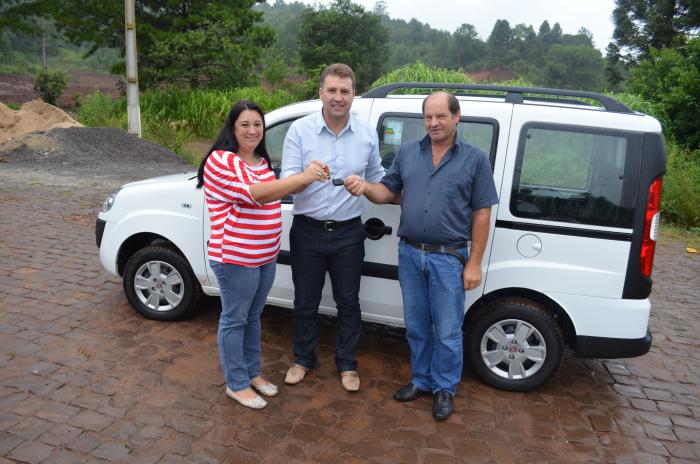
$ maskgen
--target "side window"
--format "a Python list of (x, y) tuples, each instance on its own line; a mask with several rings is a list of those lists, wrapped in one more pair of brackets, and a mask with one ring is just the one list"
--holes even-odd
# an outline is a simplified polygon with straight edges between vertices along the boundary
[[(382, 164), (386, 169), (390, 166), (399, 147), (403, 143), (418, 139), (422, 139), (426, 134), (424, 122), (422, 115), (389, 114), (383, 116), (380, 122), (379, 130), (380, 153), (382, 160)], [(488, 120), (472, 120), (462, 117), (457, 129), (459, 137), (483, 150), (489, 156), (492, 166), (494, 161), (497, 126), (496, 121)]]
[(294, 121), (295, 120), (288, 120), (266, 128), (265, 136), (266, 142), (266, 146), (272, 162), (272, 167), (278, 177), (279, 175), (285, 136), (289, 128)]
[[(285, 137), (289, 128), (294, 121), (294, 118), (293, 120), (284, 121), (273, 126), (267, 127), (265, 133), (266, 147), (272, 163), (272, 167), (275, 175), (279, 178), (281, 167), (281, 163)], [(290, 194), (282, 199), (282, 203), (293, 203), (292, 198)]]
[(579, 128), (530, 125), (523, 128), (516, 163), (510, 208), (513, 215), (523, 217), (565, 222), (627, 228), (632, 227), (636, 190), (637, 168), (634, 161), (641, 158), (641, 143), (638, 135), (619, 132), (601, 131)]

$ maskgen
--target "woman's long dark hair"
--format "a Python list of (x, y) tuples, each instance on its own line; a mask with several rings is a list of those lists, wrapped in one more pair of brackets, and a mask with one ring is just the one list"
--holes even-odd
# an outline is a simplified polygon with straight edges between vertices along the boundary
[(209, 149), (206, 155), (201, 162), (197, 174), (197, 188), (201, 188), (204, 181), (204, 168), (207, 160), (213, 151), (218, 150), (226, 150), (234, 153), (238, 153), (239, 145), (234, 133), (234, 126), (241, 113), (246, 110), (256, 111), (260, 115), (263, 122), (263, 135), (261, 140), (254, 152), (262, 157), (268, 164), (271, 169), (272, 164), (266, 148), (265, 137), (265, 122), (264, 113), (260, 107), (252, 101), (246, 100), (239, 100), (233, 105), (217, 138)]

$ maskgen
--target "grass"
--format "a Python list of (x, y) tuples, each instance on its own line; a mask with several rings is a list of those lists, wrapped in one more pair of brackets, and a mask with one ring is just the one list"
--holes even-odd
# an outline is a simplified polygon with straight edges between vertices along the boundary
[(669, 224), (664, 224), (661, 226), (660, 233), (659, 242), (663, 244), (670, 242), (682, 242), (688, 247), (697, 249), (700, 253), (700, 228), (684, 228)]

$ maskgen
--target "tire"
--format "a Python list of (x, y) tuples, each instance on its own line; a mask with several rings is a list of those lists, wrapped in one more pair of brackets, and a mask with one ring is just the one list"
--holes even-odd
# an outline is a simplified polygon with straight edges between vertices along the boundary
[(152, 245), (141, 249), (131, 256), (126, 265), (123, 275), (123, 288), (129, 302), (140, 314), (149, 319), (168, 321), (190, 317), (197, 305), (201, 291), (200, 287), (186, 259), (179, 253), (169, 248), (161, 246)]
[(490, 304), (473, 320), (467, 330), (467, 340), (465, 340), (469, 359), (477, 375), (486, 383), (497, 388), (510, 391), (524, 391), (533, 389), (545, 383), (559, 367), (562, 361), (564, 346), (564, 342), (561, 330), (552, 315), (541, 306), (528, 300), (500, 300)]

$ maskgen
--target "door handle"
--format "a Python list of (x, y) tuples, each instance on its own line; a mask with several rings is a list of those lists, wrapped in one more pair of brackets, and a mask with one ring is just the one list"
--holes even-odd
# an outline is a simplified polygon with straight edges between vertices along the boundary
[(366, 237), (372, 240), (377, 240), (381, 239), (384, 235), (388, 235), (392, 234), (393, 230), (391, 226), (386, 226), (383, 221), (377, 218), (369, 218), (364, 224)]

